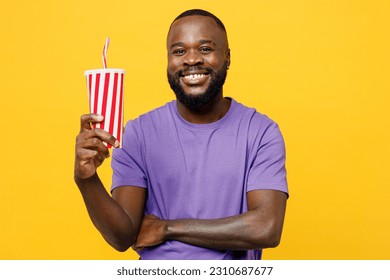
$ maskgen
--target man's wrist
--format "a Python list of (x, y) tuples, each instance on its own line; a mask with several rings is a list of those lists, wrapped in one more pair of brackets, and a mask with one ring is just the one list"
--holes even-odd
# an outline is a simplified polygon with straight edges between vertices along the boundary
[(167, 240), (172, 239), (174, 232), (174, 221), (172, 220), (163, 220), (164, 224), (163, 223), (164, 233), (164, 240)]
[(95, 185), (100, 180), (97, 173), (95, 172), (91, 177), (85, 178), (81, 178), (78, 176), (74, 175), (74, 180), (77, 185), (79, 188), (83, 188), (87, 187), (91, 185)]

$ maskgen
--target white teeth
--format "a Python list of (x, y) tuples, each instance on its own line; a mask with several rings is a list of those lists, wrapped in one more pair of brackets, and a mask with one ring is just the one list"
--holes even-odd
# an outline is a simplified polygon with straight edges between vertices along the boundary
[(186, 75), (185, 78), (190, 80), (194, 80), (202, 77), (206, 75), (203, 74), (193, 74), (189, 75)]

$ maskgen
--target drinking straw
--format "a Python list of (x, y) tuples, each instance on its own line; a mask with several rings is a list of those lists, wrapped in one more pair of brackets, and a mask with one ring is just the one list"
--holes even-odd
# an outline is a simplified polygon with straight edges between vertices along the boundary
[(107, 69), (107, 62), (106, 58), (108, 47), (110, 42), (110, 38), (108, 37), (107, 36), (105, 43), (103, 51), (103, 58), (102, 56), (103, 62), (103, 68), (106, 69)]

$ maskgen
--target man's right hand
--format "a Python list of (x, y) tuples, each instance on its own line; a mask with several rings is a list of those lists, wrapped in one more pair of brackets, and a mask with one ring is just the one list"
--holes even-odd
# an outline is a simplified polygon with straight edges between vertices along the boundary
[(111, 196), (99, 178), (96, 170), (109, 155), (109, 151), (104, 143), (108, 143), (115, 147), (119, 147), (119, 142), (109, 133), (101, 129), (91, 129), (91, 123), (98, 123), (103, 121), (103, 117), (95, 114), (87, 114), (81, 116), (81, 125), (80, 132), (76, 139), (74, 179), (81, 193), (90, 217), (93, 223), (102, 235), (106, 241), (118, 251), (124, 251), (134, 244), (142, 221), (146, 195), (146, 189), (138, 187), (126, 186), (114, 189)]
[(80, 131), (76, 139), (75, 156), (75, 163), (74, 176), (75, 182), (85, 180), (90, 178), (95, 174), (97, 169), (110, 154), (108, 149), (103, 142), (109, 143), (114, 147), (119, 147), (119, 142), (109, 133), (101, 129), (92, 129), (91, 123), (98, 123), (103, 121), (103, 116), (92, 114), (86, 114), (81, 116), (80, 121)]

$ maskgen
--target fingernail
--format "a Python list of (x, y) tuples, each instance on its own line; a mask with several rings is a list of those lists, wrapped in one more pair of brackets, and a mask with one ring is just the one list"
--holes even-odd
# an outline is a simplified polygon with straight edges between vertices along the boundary
[(114, 144), (114, 145), (117, 149), (120, 145), (119, 141), (117, 139)]

